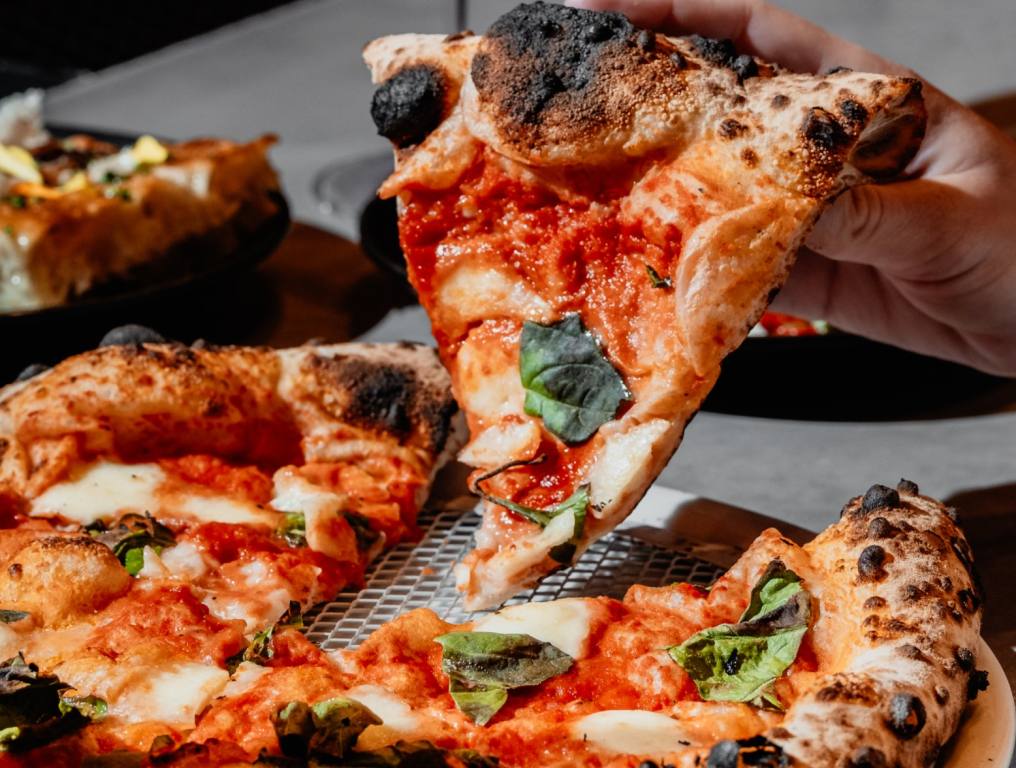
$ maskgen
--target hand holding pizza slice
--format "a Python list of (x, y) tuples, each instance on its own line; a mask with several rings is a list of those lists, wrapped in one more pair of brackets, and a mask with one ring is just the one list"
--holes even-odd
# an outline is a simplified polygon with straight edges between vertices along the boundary
[(459, 568), (459, 584), (471, 609), (495, 605), (566, 563), (625, 518), (677, 448), (685, 427), (716, 380), (723, 357), (738, 346), (786, 278), (796, 250), (829, 200), (854, 184), (891, 179), (901, 172), (918, 148), (926, 124), (920, 81), (844, 70), (818, 76), (793, 74), (735, 50), (731, 42), (698, 37), (673, 38), (638, 29), (620, 14), (591, 12), (538, 3), (520, 6), (497, 21), (484, 36), (401, 35), (375, 40), (364, 52), (378, 86), (371, 109), (380, 132), (396, 146), (396, 168), (379, 193), (399, 198), (400, 234), (412, 281), (429, 315), (441, 353), (469, 422), (471, 440), (459, 457), (476, 469), (471, 484), (485, 500), (485, 520), (475, 550)]

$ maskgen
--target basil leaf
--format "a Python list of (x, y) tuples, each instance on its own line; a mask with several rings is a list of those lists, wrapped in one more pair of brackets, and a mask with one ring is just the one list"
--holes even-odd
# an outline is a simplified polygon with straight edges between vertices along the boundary
[(126, 551), (123, 560), (123, 565), (129, 574), (136, 577), (143, 568), (144, 564), (143, 548), (136, 547)]
[(143, 550), (145, 546), (150, 546), (158, 552), (175, 544), (175, 537), (170, 529), (157, 521), (149, 514), (128, 513), (120, 517), (112, 527), (106, 527), (100, 520), (85, 528), (93, 538), (109, 547), (132, 576), (136, 576), (143, 566)]
[(277, 531), (277, 535), (285, 539), (288, 544), (293, 547), (302, 547), (306, 546), (306, 526), (305, 515), (300, 512), (286, 513), (284, 519)]
[(342, 758), (352, 751), (361, 733), (371, 725), (379, 725), (383, 722), (368, 708), (356, 701), (341, 697), (336, 697), (311, 706), (299, 701), (290, 702), (278, 711), (273, 721), (280, 748), (284, 755), (297, 758)]
[(362, 552), (368, 552), (380, 539), (381, 533), (373, 529), (368, 518), (357, 513), (347, 512), (345, 516), (346, 521), (352, 528), (356, 537), (357, 549)]
[(235, 672), (240, 663), (247, 661), (263, 666), (274, 657), (274, 634), (277, 629), (283, 627), (303, 628), (304, 624), (299, 601), (290, 601), (289, 607), (276, 623), (265, 629), (255, 633), (249, 645), (242, 651), (228, 658), (226, 662), (227, 671), (231, 674)]
[(577, 314), (572, 314), (555, 324), (545, 325), (527, 321), (523, 327), (520, 349), (520, 375), (525, 394), (524, 408), (527, 414), (541, 417), (547, 429), (567, 444), (584, 443), (605, 423), (613, 419), (621, 402), (629, 400), (631, 396), (620, 375), (604, 356), (592, 335), (588, 332)]
[(669, 649), (669, 654), (691, 677), (703, 700), (749, 702), (757, 706), (781, 707), (772, 685), (794, 661), (809, 625), (811, 597), (801, 586), (799, 577), (777, 560), (773, 560), (753, 589), (750, 604), (739, 623), (724, 624), (701, 631), (680, 644)]
[(40, 675), (36, 665), (26, 663), (21, 654), (0, 664), (0, 751), (16, 751), (33, 748), (86, 725), (92, 720), (99, 719), (106, 714), (106, 702), (95, 697), (64, 697), (63, 693), (70, 687), (54, 676)]
[(654, 288), (663, 289), (670, 289), (672, 286), (672, 279), (669, 277), (663, 278), (650, 264), (646, 263), (645, 266), (652, 285)]
[(27, 612), (7, 609), (0, 609), (0, 623), (8, 624), (15, 623), (24, 619), (31, 615)]
[(452, 679), (449, 686), (449, 692), (458, 709), (478, 725), (485, 725), (500, 709), (506, 703), (508, 694), (507, 688), (500, 685), (488, 686), (481, 685), (473, 686), (458, 680)]
[(568, 671), (574, 663), (574, 659), (553, 645), (524, 634), (506, 634), (487, 632), (452, 632), (434, 638), (442, 647), (442, 669), (450, 680), (449, 692), (460, 710), (480, 725), (489, 721), (506, 702), (508, 689), (537, 685), (550, 678)]

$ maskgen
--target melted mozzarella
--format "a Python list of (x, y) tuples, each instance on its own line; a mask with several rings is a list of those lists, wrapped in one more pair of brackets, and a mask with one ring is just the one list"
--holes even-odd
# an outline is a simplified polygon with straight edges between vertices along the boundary
[(259, 508), (253, 503), (220, 495), (186, 494), (180, 497), (178, 503), (173, 505), (173, 511), (181, 512), (203, 523), (215, 522), (232, 524), (273, 525), (276, 517), (270, 512)]
[(223, 697), (239, 696), (249, 690), (271, 669), (252, 662), (244, 661), (239, 664), (222, 692)]
[(67, 481), (53, 485), (33, 501), (31, 511), (32, 516), (60, 516), (85, 526), (99, 520), (107, 520), (126, 512), (142, 513), (148, 511), (154, 514), (158, 507), (156, 490), (166, 477), (162, 469), (156, 464), (123, 465), (105, 461), (101, 461), (86, 468)]
[(283, 512), (304, 514), (307, 546), (312, 549), (341, 561), (348, 561), (351, 555), (347, 542), (336, 537), (333, 533), (333, 521), (342, 514), (345, 504), (344, 497), (314, 485), (290, 471), (283, 471), (276, 474), (275, 481), (275, 497), (271, 503), (274, 508)]
[(191, 193), (198, 197), (206, 197), (209, 193), (211, 177), (211, 165), (204, 161), (196, 161), (181, 165), (159, 165), (152, 169), (152, 175), (160, 179), (188, 189)]
[(624, 434), (613, 434), (605, 441), (603, 449), (587, 475), (590, 483), (591, 513), (598, 517), (598, 510), (608, 506), (619, 497), (653, 465), (653, 449), (670, 425), (662, 419), (654, 419), (631, 429)]
[(207, 573), (209, 565), (201, 551), (191, 541), (182, 541), (160, 553), (162, 563), (172, 577), (189, 582), (197, 581)]
[(590, 630), (591, 613), (587, 602), (580, 598), (566, 598), (553, 601), (522, 604), (505, 608), (474, 623), (473, 630), (508, 634), (527, 634), (537, 639), (551, 644), (575, 659), (583, 658), (585, 642)]
[(382, 720), (385, 728), (406, 735), (411, 733), (419, 726), (419, 718), (402, 698), (379, 686), (366, 684), (346, 691), (345, 696), (362, 704), (368, 708)]
[(458, 321), (464, 324), (497, 316), (520, 317), (540, 322), (546, 322), (551, 318), (552, 307), (535, 292), (529, 288), (520, 276), (507, 274), (503, 271), (484, 266), (477, 266), (466, 261), (444, 280), (438, 289), (437, 304), (443, 307), (445, 312), (456, 313)]
[(153, 671), (149, 674), (136, 676), (132, 683), (111, 707), (111, 712), (130, 722), (157, 721), (187, 728), (193, 727), (195, 718), (208, 704), (210, 700), (222, 691), (229, 680), (229, 673), (215, 666), (191, 662), (177, 662)]
[(531, 457), (539, 449), (540, 430), (534, 420), (517, 423), (500, 424), (486, 429), (477, 434), (459, 454), (458, 459), (465, 464), (476, 467), (486, 467), (499, 466), (522, 457)]
[(681, 741), (687, 741), (685, 729), (679, 721), (660, 713), (636, 710), (607, 710), (583, 717), (573, 722), (570, 727), (572, 737), (587, 742), (607, 752), (626, 754), (661, 756), (681, 748)]

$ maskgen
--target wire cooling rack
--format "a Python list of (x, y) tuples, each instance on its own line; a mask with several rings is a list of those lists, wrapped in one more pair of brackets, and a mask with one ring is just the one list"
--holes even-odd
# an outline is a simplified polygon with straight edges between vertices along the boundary
[[(452, 572), (453, 566), (473, 547), (473, 536), (480, 523), (479, 514), (459, 508), (424, 513), (419, 522), (426, 534), (420, 542), (400, 544), (379, 558), (367, 572), (363, 590), (344, 592), (309, 616), (308, 638), (326, 650), (357, 647), (371, 632), (400, 615), (415, 608), (429, 607), (445, 620), (458, 624), (479, 615), (463, 609)], [(603, 595), (619, 598), (635, 583), (655, 586), (677, 582), (687, 582), (708, 587), (722, 572), (722, 568), (692, 556), (689, 543), (679, 542), (668, 548), (658, 547), (622, 533), (613, 533), (594, 543), (573, 566), (550, 575), (535, 588), (510, 599), (507, 604), (550, 600), (566, 597)]]

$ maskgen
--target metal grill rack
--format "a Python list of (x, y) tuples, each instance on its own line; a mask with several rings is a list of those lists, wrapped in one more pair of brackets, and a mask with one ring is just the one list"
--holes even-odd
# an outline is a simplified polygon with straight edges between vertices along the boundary
[[(420, 527), (427, 532), (420, 543), (402, 543), (379, 558), (367, 572), (364, 589), (357, 591), (346, 591), (308, 617), (307, 637), (326, 650), (357, 647), (371, 632), (405, 612), (419, 607), (429, 607), (445, 620), (457, 623), (467, 621), (476, 616), (463, 609), (451, 569), (471, 548), (481, 517), (469, 511), (448, 509), (426, 513), (420, 520)], [(581, 596), (605, 595), (620, 598), (634, 583), (654, 586), (677, 582), (688, 582), (702, 586), (710, 585), (723, 571), (717, 566), (694, 557), (682, 542), (665, 549), (621, 533), (613, 533), (594, 543), (572, 567), (557, 572), (548, 577), (536, 588), (512, 598), (508, 604)]]

